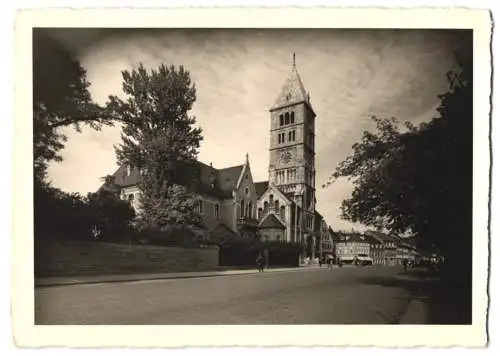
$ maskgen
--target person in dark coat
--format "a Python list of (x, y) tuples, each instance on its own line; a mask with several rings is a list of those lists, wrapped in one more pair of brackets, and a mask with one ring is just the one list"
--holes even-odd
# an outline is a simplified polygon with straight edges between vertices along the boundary
[(259, 272), (263, 272), (264, 268), (264, 259), (262, 255), (263, 254), (259, 252), (259, 253), (256, 260), (257, 265)]

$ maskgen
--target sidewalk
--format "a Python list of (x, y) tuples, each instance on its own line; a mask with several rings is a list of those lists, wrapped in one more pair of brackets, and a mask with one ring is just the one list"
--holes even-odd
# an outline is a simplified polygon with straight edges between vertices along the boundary
[[(136, 274), (110, 275), (100, 276), (57, 277), (35, 278), (35, 287), (41, 287), (58, 286), (82, 284), (113, 283), (152, 280), (180, 279), (222, 276), (259, 274), (258, 269), (248, 269), (244, 270), (240, 269), (238, 270), (213, 271), (197, 272), (160, 273)], [(299, 266), (301, 267), (279, 268), (271, 268), (264, 271), (263, 273), (272, 273), (283, 272), (302, 271), (309, 268), (309, 266)]]
[(415, 297), (410, 302), (406, 311), (403, 315), (398, 324), (427, 324), (428, 314), (429, 310), (427, 298)]
[(416, 281), (421, 284), (418, 289), (417, 294), (413, 296), (405, 312), (399, 321), (399, 324), (407, 324), (411, 325), (420, 324), (428, 324), (429, 304), (429, 297), (423, 295), (423, 285), (437, 281), (437, 278), (429, 276), (421, 269), (413, 269), (406, 272), (406, 275), (398, 276), (402, 280), (407, 280)]

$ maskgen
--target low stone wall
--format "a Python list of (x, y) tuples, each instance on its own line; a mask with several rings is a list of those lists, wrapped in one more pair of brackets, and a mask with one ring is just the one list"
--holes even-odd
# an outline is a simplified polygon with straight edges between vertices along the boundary
[(35, 247), (35, 277), (51, 277), (90, 276), (116, 274), (151, 273), (185, 272), (214, 270), (218, 268), (218, 249), (213, 247), (194, 249), (137, 245), (131, 245), (94, 242), (52, 242)]

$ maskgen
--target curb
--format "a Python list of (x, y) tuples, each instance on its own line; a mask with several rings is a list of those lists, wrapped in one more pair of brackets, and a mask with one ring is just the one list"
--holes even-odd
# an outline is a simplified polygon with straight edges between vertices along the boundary
[[(193, 274), (190, 272), (184, 272), (161, 275), (156, 275), (126, 276), (128, 275), (120, 276), (106, 277), (104, 276), (89, 280), (69, 279), (57, 281), (51, 281), (35, 280), (35, 288), (40, 287), (52, 287), (63, 286), (80, 285), (120, 283), (143, 281), (168, 280), (216, 277), (225, 277), (239, 275), (247, 275), (263, 273), (263, 272), (251, 270), (242, 271), (202, 272), (198, 274)], [(264, 273), (276, 273), (291, 272), (309, 269), (306, 267), (296, 267), (296, 268), (268, 270)]]

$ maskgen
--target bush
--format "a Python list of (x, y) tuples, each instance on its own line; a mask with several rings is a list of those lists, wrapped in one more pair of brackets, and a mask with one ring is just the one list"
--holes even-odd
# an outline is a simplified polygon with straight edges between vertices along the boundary
[(138, 239), (141, 243), (161, 246), (182, 247), (199, 247), (202, 245), (208, 245), (210, 241), (206, 235), (202, 231), (186, 225), (180, 225), (178, 226), (173, 225), (162, 228), (162, 229), (154, 227), (145, 227), (138, 231)]

